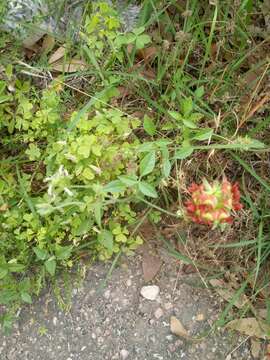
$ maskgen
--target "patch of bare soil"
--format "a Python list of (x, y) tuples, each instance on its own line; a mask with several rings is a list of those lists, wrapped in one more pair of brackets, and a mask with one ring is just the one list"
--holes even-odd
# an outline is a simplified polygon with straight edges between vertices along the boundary
[[(252, 359), (249, 348), (249, 340), (224, 330), (210, 332), (223, 304), (204, 285), (196, 274), (185, 275), (178, 264), (162, 250), (160, 267), (152, 280), (146, 284), (143, 275), (142, 260), (144, 255), (139, 254), (132, 258), (124, 259), (114, 271), (106, 286), (103, 285), (110, 266), (102, 264), (94, 265), (88, 273), (85, 280), (79, 289), (74, 282), (70, 311), (66, 313), (60, 310), (48, 292), (30, 308), (23, 309), (19, 322), (10, 336), (1, 336), (0, 341), (0, 360), (105, 360), (128, 359), (132, 360), (203, 359), (207, 360)], [(144, 285), (156, 285), (160, 292), (154, 296), (156, 300), (148, 300), (140, 294)], [(170, 324), (172, 320), (177, 322), (175, 317), (187, 332), (182, 336), (174, 335), (171, 331)]]

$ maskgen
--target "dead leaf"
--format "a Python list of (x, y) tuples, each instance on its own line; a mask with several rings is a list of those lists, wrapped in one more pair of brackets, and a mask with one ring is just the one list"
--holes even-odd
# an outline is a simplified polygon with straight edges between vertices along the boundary
[(119, 91), (119, 97), (124, 98), (125, 98), (131, 94), (129, 93), (131, 93), (129, 88), (125, 86), (120, 86), (116, 89)]
[(151, 68), (146, 69), (146, 68), (142, 66), (140, 65), (142, 64), (138, 63), (136, 64), (130, 68), (128, 69), (129, 73), (132, 73), (136, 71), (141, 76), (146, 78), (150, 80), (156, 79), (156, 75), (155, 71)]
[(143, 60), (144, 60), (145, 63), (149, 63), (149, 62), (153, 61), (153, 59), (157, 56), (158, 52), (158, 48), (155, 46), (151, 46), (149, 47), (144, 49), (138, 50), (137, 54), (136, 54), (138, 59)]
[(47, 32), (41, 29), (36, 29), (35, 31), (31, 32), (31, 33), (28, 37), (23, 40), (23, 46), (28, 49), (32, 50), (33, 47), (46, 33)]
[(219, 44), (217, 43), (212, 43), (210, 50), (210, 54), (212, 61), (216, 61), (218, 56), (219, 50)]
[[(220, 279), (211, 279), (209, 282), (214, 288), (217, 293), (225, 300), (229, 302), (230, 302), (235, 294), (236, 290), (231, 287), (224, 281)], [(234, 302), (234, 306), (235, 306), (240, 309), (244, 307), (249, 301), (247, 297), (243, 292)]]
[[(239, 80), (239, 85), (245, 90), (254, 91), (260, 79), (263, 74), (264, 70), (264, 66), (256, 67), (255, 65), (254, 67), (242, 75), (240, 79)], [(263, 83), (258, 90), (258, 91), (263, 87)]]
[[(145, 112), (140, 110), (136, 110), (138, 111), (133, 111), (135, 112), (131, 113), (132, 118), (138, 119), (142, 120), (144, 118), (145, 114)], [(152, 228), (151, 231), (153, 231)], [(140, 231), (141, 233), (141, 228)]]
[(227, 328), (238, 331), (248, 336), (253, 336), (259, 338), (264, 339), (267, 337), (267, 333), (269, 330), (266, 326), (261, 323), (258, 322), (256, 318), (242, 318), (233, 320), (226, 325), (226, 329)]
[(77, 59), (72, 59), (67, 62), (62, 61), (62, 60), (52, 64), (51, 69), (58, 72), (64, 72), (71, 73), (79, 71), (82, 71), (87, 69), (87, 65), (84, 61)]
[(172, 333), (180, 337), (189, 338), (190, 338), (188, 333), (184, 326), (182, 324), (175, 316), (171, 316), (170, 321), (170, 329)]
[(267, 359), (270, 359), (270, 344), (267, 344), (266, 349), (266, 355)]
[(257, 359), (259, 358), (261, 349), (261, 342), (257, 339), (250, 338), (252, 339), (250, 339), (251, 347), (251, 353), (254, 358)]
[[(147, 64), (153, 60), (158, 54), (158, 48), (155, 46), (151, 46), (146, 48), (141, 49), (137, 49), (135, 54), (137, 62), (137, 63), (143, 61)], [(129, 55), (134, 51), (134, 45), (132, 44), (128, 44), (127, 47), (127, 51)]]
[(258, 309), (256, 315), (257, 316), (263, 319), (266, 319), (268, 314), (268, 310), (266, 308), (264, 309)]
[(130, 55), (134, 50), (134, 45), (132, 44), (128, 44), (127, 47), (127, 53)]
[(47, 34), (44, 38), (43, 41), (42, 46), (40, 52), (41, 54), (45, 54), (45, 55), (49, 53), (53, 48), (55, 44), (55, 38), (52, 36)]
[(144, 280), (147, 282), (153, 280), (159, 271), (162, 264), (162, 263), (161, 259), (157, 256), (155, 255), (151, 255), (147, 250), (143, 255), (142, 265), (143, 271)]
[(241, 127), (243, 123), (244, 122), (250, 118), (261, 108), (270, 101), (270, 95), (268, 94), (265, 95), (265, 96), (258, 101), (244, 118), (242, 119), (240, 125), (239, 123), (239, 127)]
[(152, 80), (156, 79), (156, 74), (154, 70), (150, 68), (148, 69), (142, 69), (142, 71), (140, 73), (141, 76), (146, 78), (147, 79)]
[(30, 48), (24, 48), (24, 52), (26, 59), (30, 60), (32, 57), (40, 51), (40, 47), (36, 44), (32, 46), (30, 50)]
[(48, 64), (52, 64), (64, 57), (65, 53), (66, 50), (64, 46), (62, 46), (58, 48), (50, 57), (48, 62), (50, 63)]
[(185, 274), (192, 274), (197, 272), (196, 266), (195, 266), (192, 264), (184, 264), (183, 262), (182, 267), (182, 272)]
[(0, 212), (4, 212), (8, 210), (9, 207), (7, 203), (4, 203), (4, 204), (0, 206)]

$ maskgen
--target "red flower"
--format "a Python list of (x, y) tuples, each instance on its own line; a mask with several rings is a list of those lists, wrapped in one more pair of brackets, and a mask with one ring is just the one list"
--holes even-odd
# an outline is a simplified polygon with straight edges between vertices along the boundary
[(216, 227), (222, 224), (233, 223), (232, 212), (242, 210), (242, 205), (240, 202), (240, 193), (237, 182), (232, 185), (227, 179), (223, 179), (222, 183), (215, 181), (210, 185), (205, 179), (201, 185), (192, 183), (188, 190), (192, 198), (186, 202), (185, 206), (188, 217), (193, 221), (200, 224), (205, 224), (211, 226)]

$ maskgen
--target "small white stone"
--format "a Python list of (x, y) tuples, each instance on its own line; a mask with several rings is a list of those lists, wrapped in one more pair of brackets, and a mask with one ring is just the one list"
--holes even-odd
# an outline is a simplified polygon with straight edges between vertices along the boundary
[(173, 308), (173, 307), (172, 303), (168, 302), (164, 304), (164, 308), (167, 310), (169, 310)]
[(111, 298), (110, 297), (110, 290), (106, 290), (104, 294), (104, 298), (107, 299)]
[(154, 313), (155, 318), (157, 319), (161, 318), (164, 314), (162, 309), (160, 308), (158, 308)]
[(151, 286), (144, 286), (141, 288), (141, 292), (140, 292), (143, 298), (153, 301), (156, 300), (160, 290), (158, 286), (154, 285), (149, 285)]
[(126, 283), (126, 284), (129, 288), (132, 284), (132, 283), (131, 279), (128, 279)]
[(78, 293), (78, 289), (74, 288), (72, 291), (73, 295), (76, 295)]
[(56, 327), (58, 319), (55, 317), (53, 319), (53, 323)]
[(97, 341), (100, 346), (104, 341), (104, 338), (102, 337), (98, 337)]
[(153, 354), (153, 356), (155, 359), (162, 360), (164, 359), (163, 356), (162, 356), (158, 354)]
[(120, 355), (122, 360), (126, 360), (128, 358), (129, 354), (129, 353), (126, 349), (122, 349), (120, 352)]

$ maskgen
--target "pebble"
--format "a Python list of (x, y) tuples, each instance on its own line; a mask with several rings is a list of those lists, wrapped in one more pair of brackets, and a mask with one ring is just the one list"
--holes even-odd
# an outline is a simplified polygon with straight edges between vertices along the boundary
[(126, 284), (129, 288), (132, 284), (132, 283), (131, 279), (128, 279), (126, 283)]
[(120, 355), (122, 360), (126, 360), (128, 358), (129, 354), (129, 353), (126, 349), (122, 349), (120, 352)]
[(74, 288), (72, 291), (72, 292), (74, 296), (78, 293), (78, 289)]
[(204, 351), (207, 349), (207, 344), (205, 342), (201, 342), (203, 343), (199, 344), (200, 349)]
[(110, 290), (106, 290), (104, 294), (104, 298), (107, 299), (111, 298), (110, 297)]
[(98, 343), (98, 345), (100, 345), (104, 342), (104, 338), (102, 337), (98, 337), (97, 341)]
[(151, 336), (150, 339), (152, 342), (152, 343), (156, 343), (156, 339), (155, 336)]
[(182, 340), (178, 339), (179, 340), (175, 341), (175, 345), (176, 347), (180, 347), (184, 345), (182, 344), (184, 344)]
[(122, 301), (122, 305), (125, 307), (129, 305), (129, 299), (123, 299)]
[(157, 319), (161, 318), (164, 314), (163, 310), (160, 308), (158, 308), (154, 313), (155, 318)]
[(174, 344), (172, 343), (168, 345), (168, 350), (172, 353), (176, 351), (176, 348)]
[(168, 302), (164, 304), (164, 306), (165, 310), (169, 310), (173, 308), (173, 307), (172, 303)]
[(157, 299), (158, 295), (160, 290), (158, 286), (154, 285), (149, 285), (151, 286), (144, 286), (142, 287), (140, 292), (143, 298), (153, 301)]
[(205, 320), (205, 315), (202, 313), (199, 314), (198, 313), (195, 319), (196, 319), (196, 321), (200, 322)]

